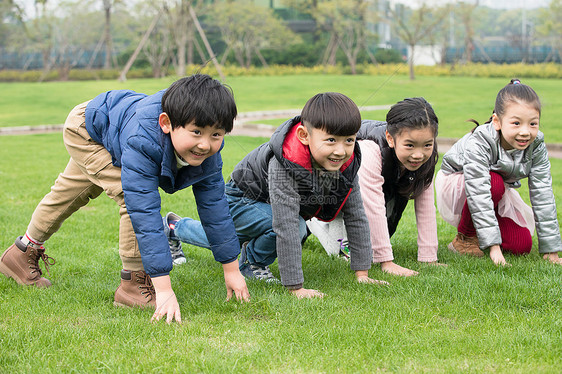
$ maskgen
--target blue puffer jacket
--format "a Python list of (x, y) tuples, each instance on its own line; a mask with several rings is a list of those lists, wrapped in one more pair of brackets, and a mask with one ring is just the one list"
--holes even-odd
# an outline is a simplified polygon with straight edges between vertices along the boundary
[(126, 90), (117, 90), (100, 94), (89, 103), (86, 109), (86, 128), (91, 137), (105, 147), (113, 157), (113, 164), (121, 169), (121, 176), (125, 202), (138, 241), (144, 267), (146, 272), (153, 277), (167, 275), (173, 267), (168, 241), (164, 233), (161, 212), (161, 202), (158, 187), (170, 194), (192, 185), (200, 219), (208, 237), (215, 260), (226, 264), (236, 259), (240, 251), (239, 243), (224, 193), (224, 182), (222, 174), (222, 160), (219, 152), (205, 160), (199, 167), (188, 166), (178, 169), (173, 148), (169, 134), (164, 134), (158, 123), (158, 118), (162, 110), (161, 101), (164, 90), (150, 96)]

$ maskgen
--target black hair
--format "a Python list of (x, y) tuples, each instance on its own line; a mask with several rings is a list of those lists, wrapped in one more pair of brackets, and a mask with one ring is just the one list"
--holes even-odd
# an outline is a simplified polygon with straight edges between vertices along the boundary
[(334, 92), (327, 92), (325, 93), (320, 93), (312, 97), (305, 105), (301, 113), (301, 119), (305, 126), (323, 130), (332, 135), (337, 136), (347, 136), (354, 135), (358, 132), (361, 125), (361, 114), (356, 104), (348, 97), (340, 93)]
[[(394, 138), (400, 135), (404, 129), (418, 129), (431, 128), (435, 140), (438, 134), (438, 119), (431, 105), (422, 97), (417, 97), (413, 98), (407, 98), (393, 105), (386, 116), (387, 128), (388, 133)], [(438, 159), (437, 143), (434, 140), (433, 151), (429, 159), (415, 172), (416, 176), (414, 183), (404, 184), (399, 191), (400, 195), (413, 199), (418, 196), (426, 189), (430, 186), (433, 179), (435, 169)]]
[[(520, 79), (514, 78), (499, 91), (496, 97), (493, 115), (494, 113), (501, 118), (505, 113), (506, 107), (508, 103), (517, 103), (515, 104), (524, 103), (533, 106), (541, 116), (541, 102), (536, 92), (529, 86), (521, 83)], [(475, 123), (477, 127), (479, 124), (476, 120), (471, 119), (467, 121)], [(486, 123), (492, 122), (493, 116), (491, 116)], [(471, 130), (474, 131), (476, 127)]]
[(237, 116), (237, 110), (232, 91), (229, 87), (207, 75), (203, 74), (195, 74), (180, 79), (171, 84), (162, 97), (162, 110), (167, 114), (171, 121), (172, 129), (184, 126), (194, 121), (196, 126), (201, 127), (212, 126), (217, 125), (218, 128), (228, 132), (232, 131), (234, 118)]

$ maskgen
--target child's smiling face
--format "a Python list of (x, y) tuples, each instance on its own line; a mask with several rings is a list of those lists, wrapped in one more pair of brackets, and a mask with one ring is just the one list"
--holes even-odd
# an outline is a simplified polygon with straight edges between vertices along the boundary
[(414, 171), (420, 168), (423, 164), (429, 160), (433, 152), (435, 140), (433, 130), (430, 126), (422, 128), (404, 129), (393, 137), (387, 131), (386, 134), (387, 141), (390, 147), (395, 149), (395, 153), (400, 163), (409, 171)]
[(219, 151), (225, 135), (225, 130), (217, 128), (217, 126), (198, 127), (193, 121), (183, 127), (177, 127), (173, 130), (166, 113), (161, 113), (160, 124), (163, 132), (170, 135), (172, 144), (177, 154), (180, 158), (191, 166), (199, 166), (206, 159), (210, 157)]
[(515, 149), (522, 150), (526, 149), (534, 140), (538, 134), (540, 114), (533, 106), (522, 102), (511, 102), (505, 106), (505, 112), (500, 118), (497, 114), (493, 114), (493, 125), (496, 130), (501, 132), (501, 146), (507, 150)]
[(356, 139), (356, 135), (344, 136), (340, 136), (332, 135), (321, 129), (313, 128), (308, 129), (305, 125), (301, 125), (296, 134), (302, 143), (309, 146), (312, 158), (322, 167), (328, 171), (337, 171), (349, 160), (353, 153)]

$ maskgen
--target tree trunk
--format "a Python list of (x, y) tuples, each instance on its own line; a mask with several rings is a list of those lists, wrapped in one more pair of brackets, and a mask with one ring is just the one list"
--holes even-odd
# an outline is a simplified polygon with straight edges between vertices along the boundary
[(142, 38), (137, 47), (133, 53), (130, 57), (125, 66), (122, 70), (118, 79), (120, 82), (126, 81), (126, 75), (129, 70), (138, 56), (138, 55), (145, 44), (156, 25), (161, 15), (162, 9), (160, 9), (152, 21)]
[(227, 59), (229, 54), (232, 49), (230, 45), (227, 45), (227, 47), (223, 54), (223, 56), (221, 58), (220, 64), (223, 65), (225, 64), (226, 60)]
[(328, 65), (335, 66), (336, 64), (337, 51), (339, 48), (339, 38), (337, 34), (334, 34), (334, 42), (332, 43), (330, 52), (327, 63)]
[(474, 45), (471, 38), (467, 37), (466, 41), (465, 42), (465, 46), (466, 52), (465, 50), (466, 56), (466, 61), (467, 63), (471, 63), (473, 58), (473, 55)]
[(183, 77), (185, 75), (186, 69), (186, 44), (184, 43), (178, 43), (177, 46), (177, 69), (176, 73), (179, 77)]
[(189, 8), (189, 12), (191, 16), (197, 30), (209, 54), (214, 66), (218, 73), (222, 81), (226, 80), (225, 76), (220, 65), (219, 65), (215, 55), (201, 26), (196, 15), (194, 9), (190, 4)]
[(415, 44), (411, 44), (413, 45), (410, 45), (411, 51), (411, 55), (409, 61), (409, 74), (410, 80), (415, 80), (414, 64), (414, 60)]
[(208, 61), (203, 50), (200, 45), (197, 39), (195, 37), (193, 40), (193, 43), (200, 57), (202, 64), (206, 64)]
[(372, 64), (376, 66), (377, 64), (378, 66), (378, 61), (377, 61), (375, 56), (374, 55), (369, 49), (367, 45), (364, 45), (364, 48)]
[(265, 68), (269, 67), (265, 59), (261, 53), (259, 49), (255, 49), (257, 50), (255, 51), (260, 61)]
[(105, 54), (104, 65), (104, 69), (111, 69), (112, 53), (112, 49), (111, 26), (111, 0), (104, 0), (105, 17), (104, 34)]
[(187, 26), (187, 64), (192, 65), (194, 64), (194, 38), (195, 36), (194, 31), (194, 26), (192, 22), (190, 22)]
[(91, 69), (99, 52), (103, 43), (104, 43), (104, 35), (102, 35), (96, 46), (88, 63), (87, 68), (89, 70)]
[(336, 36), (333, 32), (330, 36), (330, 37), (329, 41), (324, 53), (322, 60), (322, 65), (325, 65), (329, 63), (331, 55), (332, 55), (333, 47), (337, 42)]

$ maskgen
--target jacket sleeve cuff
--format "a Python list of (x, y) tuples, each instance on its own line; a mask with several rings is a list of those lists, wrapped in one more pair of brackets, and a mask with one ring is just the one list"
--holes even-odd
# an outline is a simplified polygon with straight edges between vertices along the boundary
[(219, 261), (220, 263), (224, 265), (224, 264), (228, 264), (233, 262), (236, 261), (237, 261), (238, 257), (237, 255), (236, 257), (234, 257), (230, 259), (222, 261)]
[(285, 285), (285, 287), (289, 290), (297, 290), (303, 288), (303, 284), (301, 282), (300, 284), (292, 285)]
[(151, 278), (161, 277), (159, 276), (165, 276), (169, 275), (170, 272), (162, 272), (164, 273), (148, 274)]

